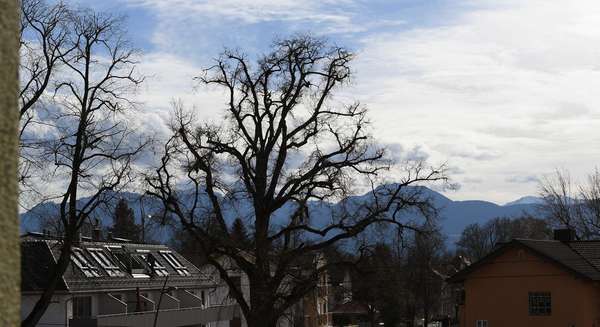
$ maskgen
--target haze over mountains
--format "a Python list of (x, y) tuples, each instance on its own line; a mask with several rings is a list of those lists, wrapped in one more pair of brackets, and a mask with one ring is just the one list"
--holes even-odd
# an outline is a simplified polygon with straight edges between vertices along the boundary
[[(440, 223), (443, 232), (448, 238), (448, 245), (452, 246), (466, 226), (472, 223), (484, 223), (496, 217), (516, 217), (526, 214), (536, 215), (541, 199), (537, 197), (527, 196), (508, 203), (504, 205), (499, 205), (491, 202), (478, 200), (455, 201), (438, 192), (424, 187), (422, 195), (431, 198), (435, 207), (439, 209)], [(160, 212), (161, 204), (155, 199), (135, 193), (122, 193), (116, 195), (108, 206), (99, 208), (91, 216), (98, 219), (104, 227), (112, 224), (112, 212), (110, 208), (114, 208), (118, 199), (124, 198), (135, 213), (136, 221), (140, 222), (142, 213), (147, 216)], [(21, 215), (21, 232), (42, 231), (41, 221), (45, 218), (55, 216), (58, 212), (58, 205), (54, 203), (43, 203)], [(321, 219), (330, 219), (331, 213), (339, 204), (313, 202), (309, 205), (314, 226), (323, 226), (329, 222)], [(236, 205), (225, 209), (226, 219), (230, 222), (239, 217), (251, 219), (251, 206), (243, 201), (236, 201)], [(163, 229), (155, 236), (160, 241), (167, 241), (173, 234), (167, 229)], [(276, 212), (276, 216), (285, 217), (293, 210), (292, 206), (286, 206)], [(361, 201), (367, 198), (369, 194), (353, 197), (353, 201)]]

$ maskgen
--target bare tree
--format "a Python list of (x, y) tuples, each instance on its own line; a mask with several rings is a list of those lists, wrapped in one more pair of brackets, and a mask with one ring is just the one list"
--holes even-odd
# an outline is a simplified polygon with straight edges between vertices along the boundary
[(544, 178), (540, 183), (540, 194), (544, 200), (542, 207), (551, 224), (558, 227), (566, 227), (574, 230), (578, 238), (583, 239), (596, 239), (600, 238), (600, 171), (596, 170), (588, 175), (586, 183), (578, 185), (574, 185), (568, 172), (562, 171), (558, 171), (552, 176)]
[(32, 186), (26, 182), (32, 167), (36, 162), (28, 148), (37, 146), (37, 140), (24, 132), (30, 125), (43, 124), (43, 122), (36, 118), (35, 110), (49, 89), (53, 87), (54, 78), (65, 56), (69, 54), (72, 48), (68, 48), (68, 29), (65, 24), (70, 14), (68, 8), (61, 2), (50, 4), (43, 0), (22, 0), (21, 5), (20, 46), (20, 80), (19, 102), (21, 158), (20, 163), (20, 181), (23, 186)]
[[(30, 313), (22, 322), (22, 326), (35, 326), (47, 309), (56, 288), (70, 261), (72, 246), (78, 242), (78, 232), (95, 208), (109, 200), (119, 188), (126, 184), (131, 178), (132, 162), (145, 144), (131, 140), (132, 132), (128, 127), (124, 114), (133, 104), (127, 97), (142, 80), (134, 73), (137, 54), (124, 39), (119, 18), (91, 11), (70, 12), (66, 22), (69, 32), (58, 51), (61, 64), (65, 69), (54, 89), (52, 108), (48, 113), (47, 124), (53, 129), (50, 137), (38, 139), (37, 160), (54, 165), (48, 172), (48, 185), (64, 185), (64, 189), (56, 191), (56, 197), (60, 202), (59, 218), (64, 230), (61, 245), (61, 252), (56, 264), (51, 270), (48, 285)], [(88, 196), (86, 201), (78, 201), (82, 196)]]
[(527, 215), (515, 218), (503, 217), (498, 217), (491, 220), (482, 225), (476, 223), (466, 226), (462, 233), (460, 238), (456, 243), (458, 252), (473, 261), (480, 259), (489, 253), (501, 242), (508, 242), (515, 238), (540, 239), (550, 239), (552, 236), (552, 230), (546, 220), (537, 218)]
[[(377, 177), (391, 167), (384, 157), (384, 149), (376, 147), (369, 133), (365, 108), (356, 102), (347, 106), (335, 105), (333, 93), (349, 80), (352, 53), (343, 48), (330, 46), (309, 36), (299, 36), (274, 43), (272, 52), (259, 58), (255, 63), (249, 57), (234, 51), (227, 51), (198, 79), (201, 83), (221, 87), (227, 94), (226, 121), (217, 125), (196, 125), (193, 116), (179, 110), (173, 123), (174, 135), (166, 144), (160, 166), (147, 178), (149, 193), (162, 200), (167, 212), (175, 216), (197, 241), (207, 262), (216, 268), (236, 299), (249, 326), (274, 326), (289, 308), (315, 287), (319, 273), (329, 265), (316, 266), (308, 259), (338, 242), (354, 238), (374, 223), (393, 224), (407, 228), (407, 213), (429, 213), (429, 201), (422, 198), (418, 188), (408, 187), (421, 182), (445, 180), (442, 170), (428, 168), (422, 163), (413, 164), (399, 183), (386, 187), (374, 187)], [(229, 202), (247, 202), (251, 209), (252, 248), (241, 252), (230, 236), (225, 209)], [(371, 190), (367, 200), (348, 199), (331, 212), (330, 217), (315, 217), (310, 205), (312, 200), (335, 201), (353, 193), (361, 182), (369, 183)], [(248, 276), (249, 296), (245, 296), (219, 261), (219, 256), (228, 258)], [(327, 225), (319, 226), (315, 221), (325, 219)], [(277, 211), (290, 213), (281, 218)], [(187, 193), (177, 186), (186, 185)]]

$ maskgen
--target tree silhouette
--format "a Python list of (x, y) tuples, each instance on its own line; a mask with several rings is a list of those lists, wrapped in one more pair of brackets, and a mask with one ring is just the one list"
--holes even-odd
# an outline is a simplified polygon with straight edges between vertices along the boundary
[[(167, 212), (177, 218), (202, 247), (206, 262), (214, 267), (230, 288), (230, 293), (238, 303), (249, 327), (277, 325), (279, 319), (295, 304), (316, 287), (319, 275), (333, 263), (316, 263), (314, 258), (338, 242), (354, 238), (375, 223), (414, 229), (414, 220), (431, 215), (431, 203), (421, 195), (421, 188), (409, 187), (424, 182), (446, 180), (442, 169), (428, 167), (422, 162), (408, 162), (402, 166), (402, 176), (396, 184), (379, 187), (383, 174), (392, 168), (383, 148), (376, 143), (370, 135), (366, 109), (357, 102), (342, 106), (332, 99), (334, 92), (349, 81), (351, 75), (350, 62), (355, 56), (344, 48), (333, 46), (313, 37), (301, 35), (275, 42), (271, 51), (257, 60), (236, 51), (225, 51), (219, 59), (197, 79), (200, 83), (221, 88), (227, 93), (227, 118), (217, 125), (196, 123), (193, 115), (178, 105), (173, 122), (174, 135), (164, 144), (164, 153), (156, 170), (147, 176), (148, 193), (161, 200)], [(223, 207), (242, 202), (251, 211), (252, 248), (239, 252), (239, 244), (232, 238)], [(359, 184), (368, 195), (362, 200), (343, 201), (335, 212), (320, 218), (330, 222), (324, 226), (314, 224), (310, 207), (311, 201), (335, 202), (356, 193)], [(228, 265), (232, 263), (248, 276), (249, 297), (245, 296), (234, 278), (230, 277)], [(187, 190), (195, 191), (196, 198), (208, 200), (186, 202), (178, 188), (178, 176), (185, 178)], [(211, 233), (204, 227), (207, 220), (215, 222), (221, 233)], [(284, 210), (281, 216), (274, 214), (280, 209)]]
[(120, 199), (115, 208), (113, 219), (113, 225), (108, 230), (116, 237), (123, 238), (131, 240), (135, 242), (140, 242), (141, 228), (135, 221), (135, 216), (133, 211), (128, 205), (127, 201), (124, 199)]
[(240, 248), (244, 249), (250, 245), (250, 241), (246, 227), (242, 219), (238, 217), (233, 221), (231, 228), (230, 236), (233, 241), (239, 244)]

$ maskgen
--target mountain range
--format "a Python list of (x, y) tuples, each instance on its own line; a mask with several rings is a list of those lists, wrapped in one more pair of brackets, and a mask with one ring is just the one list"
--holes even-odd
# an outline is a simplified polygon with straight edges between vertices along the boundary
[[(459, 237), (463, 229), (468, 225), (474, 223), (482, 224), (496, 217), (516, 217), (526, 214), (535, 215), (541, 202), (541, 198), (530, 196), (524, 197), (502, 205), (486, 201), (477, 200), (455, 201), (440, 193), (425, 187), (420, 187), (421, 196), (429, 198), (438, 210), (442, 232), (447, 236), (448, 245), (452, 246)], [(112, 213), (110, 208), (114, 208), (118, 199), (122, 198), (126, 200), (134, 212), (138, 223), (142, 214), (148, 216), (160, 211), (160, 204), (157, 200), (135, 193), (121, 193), (115, 195), (112, 201), (107, 206), (96, 209), (92, 216), (98, 219), (102, 225), (107, 226), (112, 223)], [(51, 202), (47, 202), (38, 205), (21, 215), (21, 232), (40, 231), (43, 220), (58, 215), (58, 204)], [(323, 226), (327, 224), (332, 212), (339, 209), (340, 203), (327, 203), (314, 201), (309, 206), (310, 217), (321, 221), (312, 221), (315, 226)], [(246, 219), (251, 219), (251, 205), (246, 199), (232, 201), (236, 204), (224, 208), (226, 219), (230, 222), (239, 217)], [(160, 241), (167, 242), (172, 235), (170, 230), (162, 228), (155, 237)], [(275, 214), (276, 218), (282, 218), (289, 217), (293, 207), (289, 205), (278, 210)], [(357, 202), (369, 200), (370, 194), (363, 194), (346, 200)], [(200, 199), (200, 204), (208, 199)], [(191, 203), (191, 196), (187, 202)]]

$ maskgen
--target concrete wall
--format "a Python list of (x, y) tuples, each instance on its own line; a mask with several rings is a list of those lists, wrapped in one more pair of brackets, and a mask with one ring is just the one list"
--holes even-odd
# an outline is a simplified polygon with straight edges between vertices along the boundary
[(19, 324), (20, 280), (20, 265), (18, 235), (19, 225), (17, 211), (17, 134), (18, 116), (17, 103), (18, 81), (18, 52), (19, 44), (18, 33), (19, 21), (18, 0), (0, 0), (0, 157), (0, 259), (0, 321), (0, 326), (15, 326)]
[[(63, 295), (54, 295), (51, 303), (38, 324), (37, 327), (64, 326), (65, 324), (65, 317), (72, 317), (72, 305), (71, 296)], [(24, 319), (29, 313), (35, 304), (39, 297), (39, 296), (30, 295), (22, 296), (21, 319)], [(9, 326), (17, 326), (17, 324)]]
[[(488, 320), (488, 326), (503, 326), (524, 327), (529, 326), (562, 327), (581, 326), (596, 327), (600, 326), (600, 312), (599, 289), (597, 284), (587, 280), (579, 278), (563, 268), (525, 249), (515, 248), (508, 250), (503, 254), (472, 273), (465, 282), (465, 305), (462, 309), (461, 316), (465, 317), (461, 322), (461, 326), (469, 327), (476, 326), (476, 320)], [(529, 292), (551, 292), (552, 312), (550, 316), (529, 316), (528, 296)]]
[(106, 294), (99, 295), (98, 304), (98, 314), (112, 314), (127, 313), (128, 309), (135, 310), (135, 305), (129, 308), (124, 297), (119, 298), (119, 295), (124, 296), (120, 294), (112, 294), (108, 293)]

